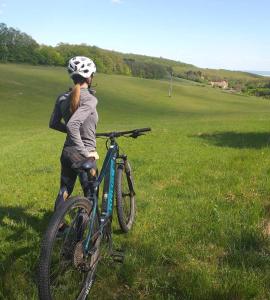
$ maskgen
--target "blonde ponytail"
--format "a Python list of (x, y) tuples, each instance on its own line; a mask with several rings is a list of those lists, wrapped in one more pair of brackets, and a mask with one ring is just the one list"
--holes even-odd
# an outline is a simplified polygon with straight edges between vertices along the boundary
[(70, 108), (70, 112), (73, 114), (77, 109), (79, 105), (80, 99), (80, 83), (76, 83), (72, 89), (71, 96)]

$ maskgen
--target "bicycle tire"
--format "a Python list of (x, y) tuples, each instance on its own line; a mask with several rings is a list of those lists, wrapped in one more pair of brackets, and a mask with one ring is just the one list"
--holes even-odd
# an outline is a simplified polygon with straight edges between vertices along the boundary
[(133, 189), (134, 185), (131, 168), (129, 161), (124, 164), (120, 164), (117, 168), (116, 175), (116, 198), (117, 214), (120, 227), (122, 232), (126, 233), (131, 230), (135, 219), (136, 209), (136, 205), (135, 194)]
[[(77, 231), (72, 228), (77, 229), (77, 220), (72, 221), (68, 231), (72, 235), (70, 240), (63, 236), (64, 238), (64, 243), (58, 255), (56, 255), (59, 266), (59, 270), (60, 276), (67, 277), (67, 283), (66, 287), (60, 280), (59, 287), (55, 286), (53, 291), (52, 275), (55, 271), (52, 266), (54, 258), (53, 254), (54, 247), (57, 248), (59, 237), (57, 236), (59, 227), (66, 219), (68, 212), (77, 209), (80, 213), (83, 211), (88, 214), (89, 218), (93, 217), (92, 212), (92, 204), (86, 197), (71, 197), (62, 205), (59, 208), (54, 214), (45, 233), (41, 246), (38, 274), (38, 284), (39, 298), (42, 300), (73, 299), (82, 300), (86, 299), (93, 284), (97, 266), (99, 259), (99, 255), (101, 236), (98, 236), (93, 243), (96, 250), (94, 254), (90, 255), (90, 266), (92, 263), (92, 267), (87, 272), (80, 272), (79, 269), (74, 267), (75, 253), (79, 253), (77, 249), (82, 240), (77, 241)], [(78, 288), (78, 292), (74, 291), (74, 287), (69, 287), (70, 283), (75, 283), (76, 287), (80, 285), (75, 280), (78, 276), (82, 277), (82, 285)], [(99, 227), (99, 223), (97, 214), (95, 214), (94, 225), (96, 232)], [(66, 269), (61, 269), (61, 263), (71, 266), (71, 271), (67, 272)], [(85, 226), (86, 230), (88, 230), (89, 226)], [(60, 288), (64, 290), (62, 295)]]

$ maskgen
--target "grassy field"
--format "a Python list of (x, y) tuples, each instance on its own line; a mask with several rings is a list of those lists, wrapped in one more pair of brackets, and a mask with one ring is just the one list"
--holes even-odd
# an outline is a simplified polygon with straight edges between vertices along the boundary
[[(96, 78), (99, 118), (98, 131), (125, 130), (142, 127), (152, 127), (152, 133), (137, 140), (121, 139), (119, 144), (128, 154), (133, 167), (136, 185), (138, 213), (134, 230), (127, 235), (118, 234), (116, 225), (115, 241), (125, 249), (126, 257), (125, 264), (108, 266), (108, 274), (98, 281), (94, 289), (95, 299), (254, 299), (270, 299), (270, 179), (270, 133), (269, 128), (270, 112), (269, 101), (256, 98), (228, 94), (216, 89), (194, 85), (179, 81), (175, 84), (172, 98), (168, 97), (168, 82), (156, 81), (121, 76), (97, 74)], [(0, 158), (0, 299), (37, 299), (36, 280), (36, 271), (40, 240), (52, 213), (54, 200), (59, 188), (59, 156), (65, 135), (48, 129), (48, 121), (56, 96), (70, 85), (65, 69), (1, 64), (0, 69), (0, 141), (1, 145)], [(98, 141), (98, 150), (102, 159), (105, 153), (104, 141)], [(77, 185), (76, 193), (81, 191)]]

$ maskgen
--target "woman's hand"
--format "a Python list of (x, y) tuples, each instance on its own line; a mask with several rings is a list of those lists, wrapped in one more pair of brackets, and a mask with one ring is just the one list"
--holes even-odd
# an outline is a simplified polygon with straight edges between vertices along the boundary
[(89, 152), (87, 157), (91, 158), (90, 157), (96, 158), (94, 159), (97, 160), (99, 159), (99, 156), (97, 152), (96, 151), (92, 151), (90, 152)]

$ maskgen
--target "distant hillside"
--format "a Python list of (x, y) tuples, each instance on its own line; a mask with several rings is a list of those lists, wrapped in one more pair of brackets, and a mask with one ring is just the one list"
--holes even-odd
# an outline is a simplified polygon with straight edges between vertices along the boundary
[(32, 37), (3, 23), (0, 23), (0, 62), (7, 62), (28, 63), (36, 65), (43, 65), (66, 66), (67, 62), (71, 57), (79, 55), (88, 56), (92, 58), (96, 63), (98, 72), (110, 74), (119, 74), (144, 78), (157, 79), (167, 78), (171, 76), (208, 84), (212, 81), (217, 82), (226, 81), (225, 87), (239, 92), (245, 90), (247, 85), (251, 83), (253, 87), (259, 83), (260, 89), (265, 87), (265, 78), (259, 75), (253, 74), (246, 72), (224, 70), (206, 69), (200, 68), (193, 65), (160, 57), (153, 57), (142, 55), (129, 54), (107, 50), (94, 46), (90, 46), (85, 44), (75, 45), (60, 43), (55, 47), (43, 45), (39, 45)]
[(224, 80), (222, 79), (231, 80), (237, 80), (235, 79), (243, 80), (247, 80), (262, 79), (262, 75), (247, 72), (226, 70), (222, 69), (218, 69), (200, 68), (191, 64), (183, 63), (185, 62), (176, 61), (160, 57), (153, 57), (144, 55), (130, 54), (126, 54), (118, 52), (117, 53), (126, 59), (131, 59), (145, 63), (153, 63), (160, 64), (173, 71), (174, 76), (187, 79), (198, 81), (204, 81), (205, 79), (212, 80)]
[(247, 72), (255, 74), (262, 76), (264, 76), (269, 77), (270, 75), (270, 71), (247, 71)]

